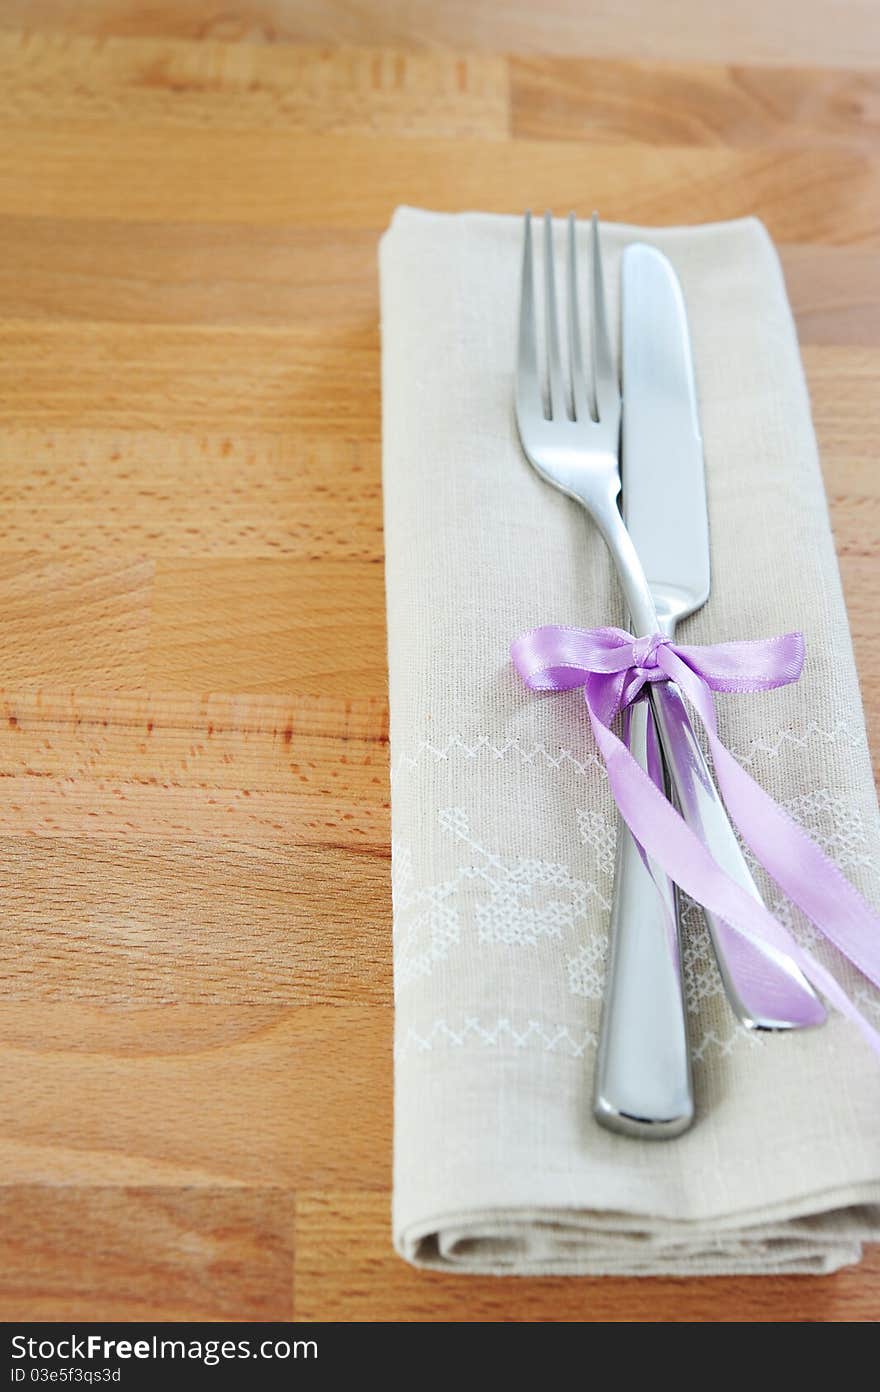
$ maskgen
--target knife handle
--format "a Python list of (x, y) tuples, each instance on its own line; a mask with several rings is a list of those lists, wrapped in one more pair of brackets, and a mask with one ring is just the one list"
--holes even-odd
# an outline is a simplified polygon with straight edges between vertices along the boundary
[[(690, 1126), (695, 1115), (680, 962), (677, 892), (669, 878), (655, 865), (650, 869), (625, 823), (620, 818), (610, 930), (610, 950), (597, 1064), (594, 1115), (598, 1123), (610, 1130), (637, 1137), (662, 1139), (679, 1135)], [(665, 780), (651, 705), (643, 698), (626, 712), (624, 737), (634, 757), (665, 792)]]
[[(748, 1028), (779, 1030), (819, 1025), (826, 1019), (826, 1010), (795, 963), (784, 954), (772, 948), (758, 948), (727, 925), (724, 920), (703, 909), (726, 994), (735, 1013)], [(694, 732), (681, 693), (672, 682), (662, 682), (652, 686), (651, 698), (666, 764), (683, 818), (709, 849), (717, 863), (740, 886), (760, 901), (760, 894), (749, 871), (741, 849)]]

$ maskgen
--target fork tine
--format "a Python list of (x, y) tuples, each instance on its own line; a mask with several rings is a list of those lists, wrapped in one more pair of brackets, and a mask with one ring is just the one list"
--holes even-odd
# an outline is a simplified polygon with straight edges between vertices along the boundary
[(540, 418), (544, 417), (544, 405), (538, 369), (531, 225), (531, 214), (526, 212), (524, 222), (524, 231), (516, 386), (516, 403), (518, 420), (522, 421), (530, 416)]
[(611, 418), (620, 410), (620, 391), (613, 360), (607, 318), (597, 213), (592, 215), (591, 236), (591, 257), (592, 265), (591, 288), (591, 316), (593, 387), (598, 419)]
[(575, 215), (572, 211), (568, 216), (567, 264), (569, 353), (570, 373), (575, 420), (585, 421), (591, 418), (591, 411), (586, 389), (586, 376), (584, 368), (581, 338), (577, 276), (576, 222)]
[(549, 211), (544, 214), (544, 246), (546, 345), (551, 419), (564, 420), (568, 415), (565, 396), (565, 389), (561, 362), (554, 266), (552, 217)]

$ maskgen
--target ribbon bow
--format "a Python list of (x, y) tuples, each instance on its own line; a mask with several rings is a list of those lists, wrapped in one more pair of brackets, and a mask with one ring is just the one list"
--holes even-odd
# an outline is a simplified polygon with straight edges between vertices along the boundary
[(874, 985), (880, 987), (880, 919), (848, 880), (793, 819), (747, 774), (718, 738), (712, 691), (741, 693), (769, 690), (798, 680), (804, 661), (804, 639), (798, 632), (770, 639), (701, 646), (677, 645), (661, 633), (638, 639), (618, 628), (581, 629), (547, 625), (520, 636), (512, 645), (511, 656), (519, 675), (533, 691), (563, 691), (582, 685), (591, 723), (621, 815), (641, 848), (692, 898), (723, 918), (733, 929), (758, 946), (771, 945), (788, 954), (827, 999), (856, 1024), (879, 1056), (880, 1033), (868, 1022), (837, 981), (806, 949), (802, 948), (770, 912), (724, 872), (701, 841), (609, 727), (616, 715), (641, 696), (648, 683), (675, 681), (698, 714), (708, 737), (719, 787), (732, 820), (759, 862), (816, 926)]

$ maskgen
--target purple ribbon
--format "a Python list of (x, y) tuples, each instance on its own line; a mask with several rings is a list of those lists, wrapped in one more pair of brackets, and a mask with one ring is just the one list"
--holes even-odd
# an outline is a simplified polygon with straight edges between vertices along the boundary
[(766, 907), (730, 878), (610, 728), (614, 717), (639, 697), (648, 683), (673, 680), (698, 713), (709, 739), (717, 781), (732, 820), (762, 866), (817, 927), (874, 985), (880, 987), (880, 918), (807, 834), (743, 769), (719, 740), (711, 692), (752, 692), (772, 689), (798, 680), (804, 661), (804, 640), (799, 632), (769, 639), (700, 646), (677, 645), (661, 634), (637, 639), (618, 628), (581, 629), (547, 625), (518, 637), (510, 652), (518, 673), (533, 691), (563, 691), (582, 685), (592, 728), (607, 769), (610, 786), (624, 821), (641, 847), (695, 901), (707, 907), (753, 944), (772, 945), (792, 958), (807, 977), (839, 1011), (855, 1023), (879, 1056), (880, 1033), (868, 1022), (837, 981), (809, 952), (800, 946)]

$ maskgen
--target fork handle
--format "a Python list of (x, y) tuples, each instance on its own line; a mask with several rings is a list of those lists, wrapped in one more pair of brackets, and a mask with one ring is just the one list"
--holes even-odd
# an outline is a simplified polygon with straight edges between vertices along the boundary
[[(680, 1135), (693, 1121), (694, 1104), (681, 973), (677, 894), (672, 882), (655, 863), (649, 867), (625, 823), (620, 818), (610, 930), (610, 955), (605, 990), (596, 1075), (594, 1118), (608, 1130), (648, 1139), (660, 1139)], [(625, 713), (624, 738), (633, 756), (665, 792), (666, 785), (652, 709), (648, 699), (641, 699)]]

